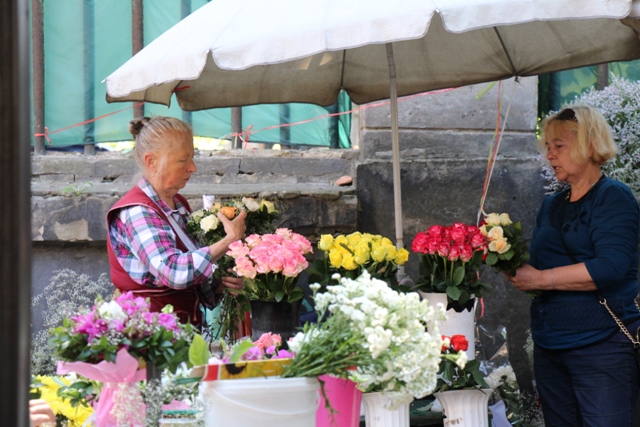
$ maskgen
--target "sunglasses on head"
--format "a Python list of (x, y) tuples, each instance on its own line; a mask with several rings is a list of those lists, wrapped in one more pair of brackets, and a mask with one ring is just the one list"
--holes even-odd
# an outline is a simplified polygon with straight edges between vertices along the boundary
[(556, 121), (557, 120), (564, 121), (569, 121), (569, 120), (573, 121), (578, 122), (578, 120), (575, 114), (575, 111), (569, 108), (567, 108), (562, 110), (555, 116)]

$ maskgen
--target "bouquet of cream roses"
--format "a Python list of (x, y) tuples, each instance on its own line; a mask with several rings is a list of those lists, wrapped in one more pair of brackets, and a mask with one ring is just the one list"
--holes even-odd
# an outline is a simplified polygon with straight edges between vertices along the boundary
[[(276, 228), (275, 223), (279, 216), (272, 202), (263, 199), (257, 202), (254, 198), (243, 197), (239, 200), (232, 200), (228, 203), (218, 202), (192, 213), (187, 224), (187, 232), (197, 240), (202, 246), (209, 246), (219, 241), (225, 236), (224, 228), (217, 215), (221, 211), (228, 219), (233, 219), (242, 211), (246, 211), (247, 215), (245, 220), (246, 230), (246, 235), (255, 234), (264, 234), (273, 232)], [(228, 257), (223, 257), (218, 262), (218, 267), (215, 273), (216, 277), (221, 277), (228, 274), (227, 269), (233, 267), (233, 261)]]
[[(483, 262), (487, 265), (493, 267), (496, 271), (507, 272), (514, 277), (518, 268), (529, 261), (528, 247), (523, 237), (522, 227), (520, 221), (513, 223), (507, 213), (498, 214), (492, 213), (485, 216), (484, 220), (480, 228), (481, 232), (486, 236), (488, 243), (486, 256)], [(531, 291), (527, 293), (533, 298), (535, 298), (540, 295), (541, 291)]]
[(367, 392), (378, 391), (386, 394), (394, 405), (429, 395), (436, 388), (442, 342), (441, 336), (436, 332), (432, 334), (426, 331), (426, 323), (443, 317), (442, 313), (437, 314), (415, 293), (399, 293), (393, 290), (383, 281), (372, 278), (366, 270), (357, 279), (341, 278), (338, 285), (327, 287), (326, 293), (316, 293), (320, 288), (319, 284), (311, 285), (319, 318), (328, 313), (326, 320), (318, 324), (307, 324), (304, 330), (289, 341), (289, 348), (295, 355), (293, 362), (285, 371), (283, 376), (309, 376), (329, 373), (337, 376), (348, 377), (357, 383), (358, 387)]
[(487, 237), (488, 243), (488, 251), (484, 263), (500, 271), (506, 271), (513, 276), (516, 274), (515, 270), (529, 260), (529, 255), (526, 243), (523, 238), (522, 226), (520, 222), (513, 223), (507, 213), (498, 214), (496, 213), (490, 213), (484, 218), (484, 222), (480, 228), (481, 232)]
[[(242, 211), (247, 211), (245, 222), (247, 235), (271, 233), (275, 230), (275, 222), (279, 219), (279, 214), (272, 202), (264, 199), (258, 201), (249, 197), (244, 197), (224, 203), (219, 202), (211, 204), (209, 202), (211, 196), (203, 196), (204, 208), (192, 213), (187, 224), (187, 232), (197, 240), (202, 246), (210, 246), (225, 237), (224, 227), (217, 216), (217, 212), (222, 212), (228, 219), (233, 219)], [(211, 336), (216, 337), (225, 337), (230, 334), (229, 339), (233, 342), (238, 338), (237, 325), (241, 319), (242, 313), (249, 310), (248, 300), (241, 294), (235, 297), (225, 289), (219, 314), (211, 326)], [(230, 275), (229, 270), (235, 266), (234, 259), (228, 255), (224, 255), (216, 262), (217, 268), (214, 273), (214, 277), (218, 278)]]

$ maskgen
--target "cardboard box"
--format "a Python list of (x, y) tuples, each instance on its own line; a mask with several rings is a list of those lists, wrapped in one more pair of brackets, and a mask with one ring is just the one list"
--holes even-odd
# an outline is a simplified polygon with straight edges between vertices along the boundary
[(250, 361), (240, 361), (235, 363), (219, 364), (212, 364), (203, 366), (199, 366), (192, 369), (191, 376), (198, 377), (202, 377), (202, 381), (208, 381), (232, 379), (249, 378), (276, 376), (281, 375), (285, 368), (290, 365), (293, 359), (286, 358), (281, 359)]

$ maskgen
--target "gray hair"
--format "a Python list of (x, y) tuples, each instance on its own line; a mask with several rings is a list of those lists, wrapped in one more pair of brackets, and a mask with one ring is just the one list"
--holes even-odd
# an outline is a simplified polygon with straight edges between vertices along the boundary
[[(146, 171), (146, 167), (144, 161), (144, 157), (147, 153), (151, 153), (159, 151), (169, 146), (176, 136), (181, 135), (187, 135), (193, 139), (193, 132), (191, 126), (187, 123), (176, 118), (163, 116), (155, 116), (153, 117), (144, 117), (135, 119), (129, 122), (129, 132), (134, 136), (135, 144), (133, 152), (135, 160), (142, 172)], [(161, 175), (165, 166), (165, 159), (162, 158), (158, 167), (158, 171)]]

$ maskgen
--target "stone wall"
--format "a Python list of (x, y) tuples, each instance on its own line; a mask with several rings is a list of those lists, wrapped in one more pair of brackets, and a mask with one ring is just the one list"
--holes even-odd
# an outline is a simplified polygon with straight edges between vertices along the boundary
[[(50, 153), (32, 158), (32, 232), (33, 248), (33, 295), (41, 294), (56, 271), (68, 268), (96, 280), (101, 274), (109, 272), (106, 244), (106, 212), (132, 185), (137, 168), (131, 154), (101, 152), (94, 156)], [(302, 151), (254, 151), (206, 152), (198, 153), (195, 159), (198, 171), (181, 192), (188, 200), (194, 210), (202, 207), (202, 194), (215, 195), (221, 198), (248, 196), (272, 199), (282, 213), (280, 226), (292, 229), (313, 239), (324, 233), (350, 233), (357, 228), (357, 199), (354, 185), (338, 186), (333, 183), (342, 176), (354, 176), (358, 150), (341, 150), (315, 149)], [(33, 330), (40, 330), (43, 324), (42, 312), (46, 307), (44, 301), (33, 310)]]

